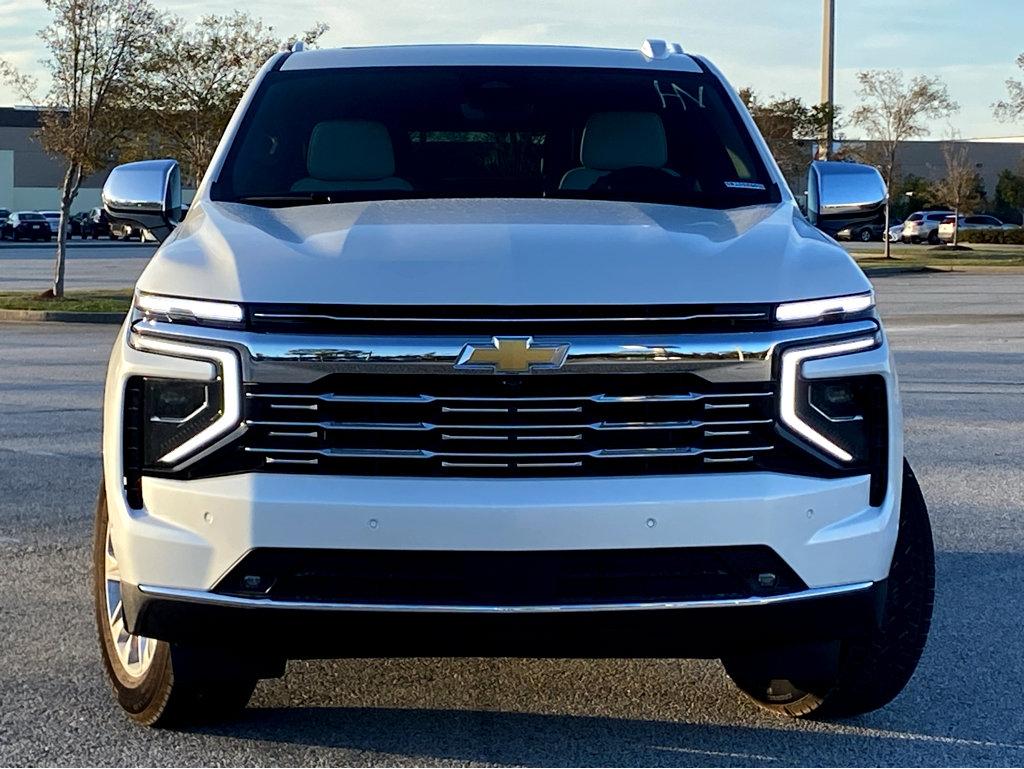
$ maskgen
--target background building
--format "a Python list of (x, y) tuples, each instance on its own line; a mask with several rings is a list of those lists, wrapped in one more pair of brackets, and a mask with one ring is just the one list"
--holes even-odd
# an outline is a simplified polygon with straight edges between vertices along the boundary
[[(0, 107), (0, 207), (12, 210), (50, 210), (59, 208), (59, 188), (62, 182), (64, 169), (60, 160), (46, 154), (34, 136), (38, 126), (38, 112), (32, 107)], [(1024, 174), (1024, 136), (967, 139), (969, 159), (982, 177), (989, 204), (993, 202), (998, 176), (1005, 168)], [(945, 141), (906, 141), (898, 152), (899, 174), (901, 178), (911, 174), (929, 181), (937, 181), (945, 176), (946, 170), (942, 147)], [(84, 180), (73, 206), (73, 211), (85, 210), (100, 205), (100, 193), (108, 172), (104, 171), (88, 177)], [(796, 195), (803, 194), (806, 183), (802, 172), (798, 178), (790, 178), (789, 182)], [(840, 147), (856, 149), (872, 143), (848, 139), (837, 142)], [(814, 141), (798, 142), (806, 147), (808, 163), (816, 150)], [(188, 190), (182, 192), (186, 201), (191, 199), (192, 192)]]
[[(61, 160), (46, 154), (34, 136), (38, 126), (38, 111), (32, 108), (0, 108), (0, 207), (12, 210), (53, 210), (59, 208), (59, 189), (63, 180), (64, 168)], [(100, 193), (107, 174), (104, 172), (85, 178), (73, 206), (74, 212), (100, 205)]]
[[(993, 201), (999, 174), (1006, 169), (1019, 173), (1024, 173), (1024, 137), (995, 137), (963, 140), (967, 147), (968, 162), (974, 165), (982, 179), (989, 203)], [(898, 172), (900, 177), (911, 175), (930, 181), (940, 181), (947, 173), (943, 147), (948, 142), (941, 140), (916, 140), (903, 143), (897, 151)], [(873, 144), (868, 141), (844, 140), (841, 145), (851, 148)]]

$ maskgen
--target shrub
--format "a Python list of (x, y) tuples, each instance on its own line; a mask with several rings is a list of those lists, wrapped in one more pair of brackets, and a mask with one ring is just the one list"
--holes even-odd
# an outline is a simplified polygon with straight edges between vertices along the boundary
[(1005, 230), (997, 229), (973, 229), (971, 230), (961, 230), (958, 237), (958, 242), (964, 243), (1000, 244), (1007, 245), (1024, 245), (1024, 229)]

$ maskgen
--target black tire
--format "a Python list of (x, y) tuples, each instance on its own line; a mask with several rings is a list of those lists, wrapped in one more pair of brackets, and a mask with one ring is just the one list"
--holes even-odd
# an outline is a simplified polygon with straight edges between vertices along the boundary
[(858, 233), (858, 239), (862, 242), (870, 242), (873, 238), (873, 233), (870, 228), (862, 228)]
[(937, 230), (932, 230), (929, 234), (927, 240), (930, 245), (939, 245), (940, 241)]
[(788, 678), (776, 677), (771, 666), (780, 664), (771, 655), (722, 659), (727, 673), (742, 692), (764, 709), (789, 717), (842, 718), (862, 714), (885, 706), (903, 690), (915, 671), (925, 646), (931, 621), (934, 595), (934, 549), (928, 513), (919, 485), (908, 463), (904, 460), (901, 512), (896, 546), (888, 580), (883, 619), (880, 627), (865, 638), (831, 645), (839, 654), (827, 675), (808, 671), (805, 676), (793, 675), (792, 654), (779, 653), (788, 660)]
[(108, 522), (105, 492), (101, 482), (95, 519), (93, 551), (93, 575), (95, 614), (103, 666), (116, 699), (132, 720), (145, 726), (161, 727), (217, 721), (236, 715), (248, 703), (258, 678), (233, 656), (215, 649), (188, 647), (158, 641), (149, 667), (138, 677), (130, 675), (117, 657), (107, 616), (104, 563)]

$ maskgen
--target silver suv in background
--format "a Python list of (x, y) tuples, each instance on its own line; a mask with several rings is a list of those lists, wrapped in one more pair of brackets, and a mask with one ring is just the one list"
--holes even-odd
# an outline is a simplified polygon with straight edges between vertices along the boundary
[(977, 214), (959, 217), (959, 223), (954, 227), (957, 220), (956, 215), (950, 214), (943, 219), (937, 230), (939, 241), (950, 242), (954, 239), (954, 228), (962, 232), (968, 230), (999, 230), (1020, 229), (1019, 225), (1005, 223), (993, 216)]

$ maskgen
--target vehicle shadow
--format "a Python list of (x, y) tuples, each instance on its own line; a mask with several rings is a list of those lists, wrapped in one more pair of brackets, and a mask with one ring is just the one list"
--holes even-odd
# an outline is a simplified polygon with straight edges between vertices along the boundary
[(367, 753), (384, 754), (378, 761), (392, 764), (398, 755), (423, 763), (458, 762), (560, 766), (605, 765), (1018, 765), (1024, 762), (1024, 663), (1019, 652), (1024, 598), (1016, 587), (1024, 577), (1024, 555), (1013, 553), (944, 553), (938, 554), (938, 596), (932, 634), (918, 673), (895, 703), (874, 713), (839, 723), (792, 722), (761, 714), (727, 685), (717, 663), (657, 661), (510, 661), (362, 660), (334, 663), (302, 663), (292, 684), (270, 684), (271, 692), (235, 722), (198, 730), (207, 734), (257, 741), (280, 748), (312, 747), (361, 753), (358, 763), (373, 763)]
[(357, 764), (395, 763), (394, 756), (412, 757), (416, 763), (473, 763), (538, 766), (752, 766), (845, 765), (849, 766), (936, 765), (1018, 765), (1024, 758), (1024, 745), (969, 740), (872, 728), (795, 728), (783, 721), (777, 726), (743, 726), (591, 716), (425, 709), (317, 707), (251, 709), (242, 720), (217, 734), (262, 742), (336, 749), (359, 754)]

